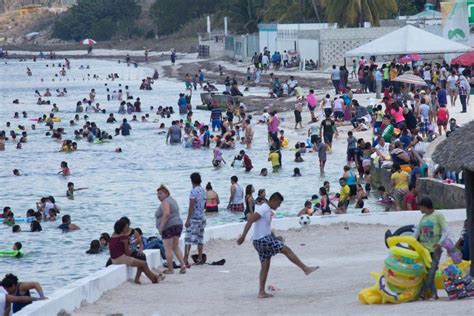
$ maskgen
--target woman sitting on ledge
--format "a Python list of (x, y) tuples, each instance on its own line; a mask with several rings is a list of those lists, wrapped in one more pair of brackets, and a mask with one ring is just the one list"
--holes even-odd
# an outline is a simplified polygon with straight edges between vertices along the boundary
[(157, 275), (152, 272), (149, 268), (146, 261), (139, 260), (134, 258), (130, 256), (131, 252), (129, 245), (128, 224), (125, 220), (121, 219), (115, 222), (114, 228), (114, 232), (109, 241), (109, 248), (111, 259), (113, 264), (124, 264), (128, 266), (137, 267), (137, 272), (135, 278), (135, 283), (140, 284), (140, 276), (142, 272), (154, 283), (158, 283), (164, 279), (164, 275), (161, 274)]

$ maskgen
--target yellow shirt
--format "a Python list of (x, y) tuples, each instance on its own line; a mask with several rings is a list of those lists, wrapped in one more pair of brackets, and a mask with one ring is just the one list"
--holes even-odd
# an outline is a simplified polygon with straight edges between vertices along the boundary
[(269, 154), (268, 159), (272, 163), (272, 167), (275, 167), (280, 165), (279, 161), (279, 157), (278, 153), (274, 152), (273, 152)]
[(403, 171), (399, 172), (396, 172), (391, 175), (391, 179), (394, 183), (394, 189), (403, 190), (408, 190), (409, 188), (409, 175), (407, 172)]
[(349, 199), (350, 195), (350, 187), (346, 184), (345, 186), (341, 187), (340, 191), (340, 195), (339, 200), (340, 202), (344, 202)]
[(394, 80), (397, 77), (398, 73), (396, 69), (394, 68), (393, 67), (390, 71), (390, 80)]

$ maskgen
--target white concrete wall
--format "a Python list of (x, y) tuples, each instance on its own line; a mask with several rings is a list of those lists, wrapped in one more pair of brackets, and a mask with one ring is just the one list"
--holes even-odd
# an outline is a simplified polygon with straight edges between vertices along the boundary
[[(106, 268), (102, 269), (85, 278), (83, 278), (56, 292), (49, 296), (49, 300), (38, 302), (31, 304), (15, 315), (56, 315), (61, 309), (70, 312), (79, 307), (83, 301), (91, 303), (97, 301), (106, 291), (119, 286), (124, 282), (133, 278), (136, 270), (122, 265), (113, 265)], [(311, 218), (311, 225), (328, 225), (340, 223), (375, 224), (379, 224), (397, 226), (402, 226), (412, 224), (417, 224), (422, 215), (419, 211), (407, 211), (403, 212), (377, 213), (321, 216), (315, 216)], [(241, 222), (207, 228), (205, 234), (205, 242), (214, 239), (222, 239), (226, 240), (235, 239), (241, 234), (245, 223)], [(300, 227), (298, 217), (293, 217), (274, 220), (272, 224), (273, 228), (280, 230), (287, 230)], [(461, 221), (466, 219), (466, 209), (458, 209), (456, 210), (442, 210), (442, 212), (448, 222), (457, 221)], [(147, 261), (150, 266), (154, 268), (161, 266), (161, 259), (159, 250), (146, 250)], [(246, 237), (251, 238), (251, 233)]]
[(264, 51), (263, 50), (266, 46), (270, 52), (273, 52), (277, 50), (277, 32), (276, 30), (274, 31), (260, 31), (259, 34), (259, 43), (260, 51)]

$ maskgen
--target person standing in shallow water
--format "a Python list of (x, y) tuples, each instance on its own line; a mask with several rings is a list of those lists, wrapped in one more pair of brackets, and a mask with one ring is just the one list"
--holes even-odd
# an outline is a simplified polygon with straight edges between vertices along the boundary
[(281, 239), (276, 237), (271, 230), (271, 221), (275, 211), (280, 206), (284, 199), (281, 193), (277, 192), (272, 195), (267, 203), (255, 206), (255, 212), (250, 216), (248, 221), (244, 228), (242, 235), (237, 240), (237, 244), (240, 245), (245, 241), (245, 238), (252, 225), (255, 224), (253, 235), (253, 245), (258, 253), (261, 265), (259, 281), (259, 289), (258, 298), (269, 298), (274, 296), (265, 291), (265, 286), (270, 266), (271, 257), (279, 253), (284, 254), (287, 258), (301, 269), (307, 276), (316, 270), (320, 267), (310, 267), (306, 265), (295, 255), (293, 251), (282, 242)]
[(204, 232), (206, 224), (206, 220), (204, 212), (206, 199), (206, 192), (201, 186), (201, 177), (199, 173), (192, 173), (190, 177), (193, 188), (190, 193), (189, 202), (188, 215), (185, 224), (186, 229), (185, 238), (185, 249), (184, 260), (186, 267), (190, 268), (189, 261), (189, 256), (192, 245), (197, 245), (198, 251), (198, 258), (196, 264), (204, 264), (203, 259), (203, 252)]

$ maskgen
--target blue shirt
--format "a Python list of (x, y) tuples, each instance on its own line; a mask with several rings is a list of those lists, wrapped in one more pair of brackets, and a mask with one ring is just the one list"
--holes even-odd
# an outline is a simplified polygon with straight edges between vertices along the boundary
[(194, 207), (193, 212), (192, 219), (196, 220), (200, 220), (204, 219), (204, 213), (206, 197), (206, 192), (201, 186), (197, 186), (192, 189), (189, 198), (194, 201)]
[(123, 123), (121, 129), (121, 133), (123, 136), (127, 136), (130, 135), (131, 126), (127, 123)]
[(382, 81), (383, 77), (382, 79), (382, 73), (380, 71), (376, 71), (375, 74), (375, 80), (378, 81)]
[(410, 176), (410, 184), (415, 185), (416, 185), (417, 174), (421, 176), (421, 169), (420, 167), (416, 167), (411, 171)]
[(212, 120), (220, 120), (222, 115), (222, 110), (219, 108), (213, 108), (211, 111), (211, 116)]
[(438, 100), (440, 105), (447, 105), (447, 93), (445, 89), (442, 89), (438, 91)]

